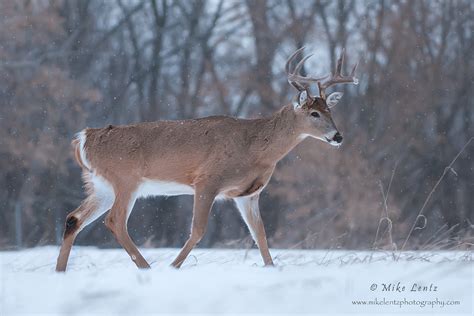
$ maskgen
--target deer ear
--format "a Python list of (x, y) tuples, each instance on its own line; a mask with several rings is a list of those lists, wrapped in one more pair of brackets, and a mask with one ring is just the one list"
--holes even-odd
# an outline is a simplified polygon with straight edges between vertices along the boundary
[(300, 108), (304, 106), (308, 100), (308, 94), (306, 90), (302, 90), (304, 91), (300, 92), (296, 99), (295, 101), (294, 99), (293, 105), (295, 109)]
[(343, 94), (342, 92), (332, 92), (326, 99), (326, 103), (329, 108), (330, 108), (336, 105), (339, 101), (342, 98)]

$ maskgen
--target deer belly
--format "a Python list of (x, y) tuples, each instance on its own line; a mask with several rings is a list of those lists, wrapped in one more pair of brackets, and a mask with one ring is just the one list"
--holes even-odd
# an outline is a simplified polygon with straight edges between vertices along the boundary
[(138, 197), (159, 196), (165, 196), (188, 195), (194, 195), (194, 190), (191, 186), (179, 183), (173, 182), (153, 180), (146, 179), (142, 182), (138, 188), (136, 193)]

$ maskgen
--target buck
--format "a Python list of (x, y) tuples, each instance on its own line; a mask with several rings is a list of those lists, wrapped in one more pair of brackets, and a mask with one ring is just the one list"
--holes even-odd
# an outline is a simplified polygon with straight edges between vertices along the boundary
[[(357, 83), (355, 76), (356, 64), (348, 76), (341, 75), (345, 51), (340, 54), (334, 73), (318, 78), (300, 75), (304, 63), (311, 55), (302, 58), (294, 68), (295, 59), (304, 49), (300, 48), (288, 58), (285, 68), (289, 83), (299, 91), (293, 101), (268, 118), (244, 119), (222, 116), (215, 116), (189, 120), (148, 122), (124, 126), (111, 126), (98, 129), (88, 128), (78, 133), (72, 143), (77, 161), (83, 171), (83, 177), (87, 191), (87, 197), (78, 208), (67, 215), (62, 245), (57, 262), (56, 271), (65, 271), (71, 248), (76, 237), (83, 228), (108, 211), (105, 224), (138, 267), (143, 268), (150, 267), (128, 234), (127, 222), (137, 198), (160, 195), (171, 196), (187, 194), (194, 195), (193, 214), (190, 235), (171, 266), (179, 268), (195, 245), (201, 240), (205, 232), (211, 208), (215, 199), (233, 199), (259, 249), (265, 265), (273, 265), (258, 204), (259, 195), (268, 183), (277, 163), (293, 148), (308, 136), (338, 147), (343, 139), (332, 118), (330, 108), (338, 103), (343, 93), (335, 92), (326, 96), (326, 88), (339, 83)], [(317, 84), (320, 96), (312, 96), (309, 92), (310, 84)]]

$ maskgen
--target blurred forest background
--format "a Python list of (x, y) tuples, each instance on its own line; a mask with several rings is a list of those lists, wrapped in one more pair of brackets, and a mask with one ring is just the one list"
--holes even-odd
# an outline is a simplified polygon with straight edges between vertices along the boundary
[[(447, 1), (373, 0), (369, 1), (215, 0), (109, 0), (19, 0), (0, 1), (0, 187), (0, 248), (5, 249), (60, 243), (66, 214), (78, 205), (84, 196), (80, 170), (72, 157), (70, 143), (74, 134), (84, 128), (165, 119), (178, 119), (220, 114), (251, 118), (268, 115), (290, 101), (295, 92), (286, 81), (284, 62), (294, 50), (304, 45), (317, 54), (307, 63), (305, 71), (315, 75), (328, 73), (341, 49), (346, 46), (348, 67), (359, 59), (359, 86), (337, 87), (346, 93), (332, 114), (346, 142), (339, 150), (315, 140), (306, 140), (281, 161), (261, 200), (261, 209), (271, 246), (297, 248), (400, 249), (414, 227), (405, 249), (448, 249), (467, 248), (472, 243), (474, 216), (474, 141), (466, 146), (454, 163), (447, 168), (455, 157), (474, 135), (474, 2), (470, 0)], [(141, 247), (180, 247), (188, 236), (191, 217), (192, 197), (142, 199), (137, 203), (129, 223), (129, 232)], [(200, 245), (206, 247), (249, 247), (253, 244), (247, 230), (231, 202), (215, 204), (207, 233)], [(100, 218), (79, 235), (77, 243), (111, 248), (117, 245)]]

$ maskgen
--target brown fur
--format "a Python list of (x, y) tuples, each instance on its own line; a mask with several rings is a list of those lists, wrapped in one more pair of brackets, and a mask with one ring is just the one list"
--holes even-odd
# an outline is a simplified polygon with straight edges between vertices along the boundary
[[(291, 107), (287, 106), (270, 118), (249, 120), (218, 116), (179, 121), (162, 121), (86, 130), (87, 140), (85, 144), (86, 155), (93, 168), (101, 175), (112, 183), (124, 180), (130, 185), (133, 180), (138, 181), (142, 178), (176, 182), (192, 186), (211, 177), (222, 193), (231, 188), (241, 187), (241, 192), (245, 192), (253, 182), (260, 178), (265, 185), (271, 174), (267, 174), (286, 153), (299, 143), (298, 136), (303, 133), (314, 134), (311, 128), (307, 126)], [(329, 121), (329, 128), (334, 128), (332, 121)]]

